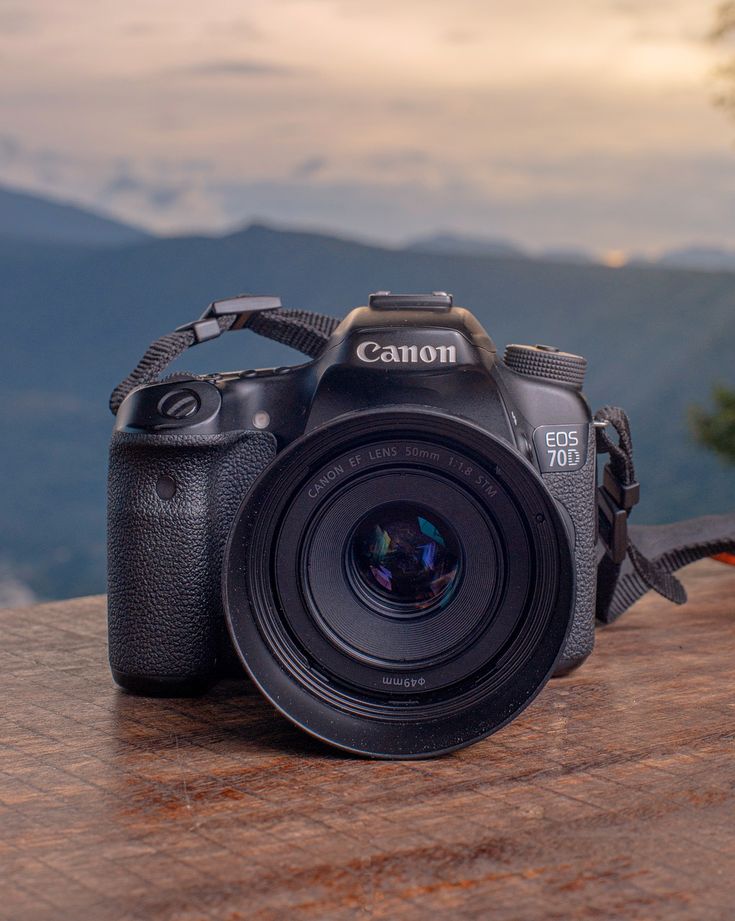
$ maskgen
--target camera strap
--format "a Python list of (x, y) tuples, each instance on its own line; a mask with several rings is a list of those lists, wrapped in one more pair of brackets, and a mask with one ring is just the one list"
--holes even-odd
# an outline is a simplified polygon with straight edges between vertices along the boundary
[[(605, 406), (595, 414), (598, 454), (609, 456), (598, 491), (599, 546), (596, 615), (601, 623), (611, 623), (651, 589), (677, 605), (687, 601), (686, 591), (673, 572), (688, 564), (706, 557), (735, 553), (735, 514), (702, 517), (658, 526), (628, 526), (628, 517), (641, 496), (633, 462), (633, 448), (628, 417), (621, 408)], [(215, 338), (225, 332), (246, 329), (295, 349), (314, 359), (321, 355), (339, 320), (333, 317), (302, 310), (285, 310), (277, 297), (242, 295), (212, 303), (198, 320), (184, 325), (154, 341), (131, 372), (112, 392), (109, 403), (112, 413), (116, 414), (125, 397), (137, 386), (156, 382), (168, 365), (190, 347)], [(608, 434), (609, 428), (617, 433), (617, 441)]]
[[(700, 517), (658, 526), (627, 525), (631, 510), (638, 503), (640, 492), (633, 461), (633, 448), (629, 421), (625, 412), (617, 407), (605, 406), (595, 414), (598, 455), (609, 455), (598, 490), (599, 554), (597, 577), (596, 617), (604, 624), (612, 623), (650, 589), (677, 605), (687, 601), (686, 590), (673, 573), (684, 566), (699, 559), (735, 552), (735, 514)], [(617, 432), (617, 442), (609, 436), (608, 428)]]
[(320, 356), (331, 334), (340, 321), (336, 318), (308, 311), (283, 309), (278, 297), (241, 295), (229, 299), (213, 302), (198, 320), (183, 325), (154, 341), (148, 348), (134, 369), (112, 392), (109, 403), (112, 413), (116, 414), (123, 400), (135, 387), (157, 381), (170, 363), (192, 346), (216, 338), (225, 332), (245, 329), (290, 347), (312, 358)]

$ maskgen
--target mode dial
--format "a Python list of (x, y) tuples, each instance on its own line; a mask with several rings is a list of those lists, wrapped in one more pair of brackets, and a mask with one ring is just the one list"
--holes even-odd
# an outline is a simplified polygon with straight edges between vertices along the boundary
[(528, 345), (512, 344), (507, 346), (504, 357), (505, 365), (520, 374), (547, 379), (574, 386), (580, 389), (583, 385), (587, 362), (585, 358), (574, 354), (564, 352), (552, 346), (544, 345)]

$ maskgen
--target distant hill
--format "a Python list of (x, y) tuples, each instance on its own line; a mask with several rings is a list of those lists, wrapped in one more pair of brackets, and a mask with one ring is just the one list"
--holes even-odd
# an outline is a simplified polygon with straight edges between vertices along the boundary
[(449, 232), (441, 232), (417, 238), (405, 245), (404, 250), (412, 252), (447, 255), (483, 256), (520, 258), (527, 257), (572, 264), (598, 262), (592, 254), (582, 249), (562, 246), (545, 248), (538, 251), (532, 252), (515, 242), (507, 239), (458, 234)]
[[(0, 240), (0, 292), (5, 348), (0, 368), (0, 424), (5, 433), (0, 498), (0, 561), (9, 564), (11, 575), (43, 598), (103, 591), (106, 448), (112, 421), (107, 406), (109, 391), (129, 371), (151, 339), (200, 314), (210, 300), (245, 290), (281, 294), (285, 304), (342, 315), (376, 289), (453, 291), (458, 302), (474, 310), (501, 349), (508, 342), (548, 342), (589, 357), (587, 392), (594, 407), (610, 402), (625, 406), (631, 413), (644, 498), (637, 521), (660, 521), (735, 507), (735, 474), (692, 442), (686, 419), (690, 404), (705, 401), (714, 380), (735, 383), (735, 275), (644, 266), (611, 269), (598, 265), (571, 265), (516, 256), (445, 255), (374, 247), (316, 234), (281, 231), (254, 226), (223, 238), (189, 237), (145, 240), (120, 247), (59, 246), (39, 242)], [(302, 359), (284, 348), (243, 332), (189, 351), (176, 365), (196, 371), (279, 364)]]
[(661, 265), (709, 271), (735, 271), (735, 250), (731, 249), (707, 246), (690, 245), (691, 246), (672, 249), (662, 254), (656, 261)]
[(522, 257), (526, 254), (522, 247), (512, 241), (496, 238), (486, 238), (443, 232), (417, 238), (405, 246), (406, 251), (424, 253), (434, 253), (446, 255), (491, 256), (501, 256)]
[(57, 242), (70, 245), (115, 246), (149, 239), (151, 235), (144, 231), (65, 202), (51, 200), (16, 190), (0, 187), (0, 236), (16, 241)]
[[(579, 248), (567, 246), (546, 247), (532, 251), (513, 241), (506, 239), (441, 232), (414, 239), (403, 248), (410, 252), (450, 255), (524, 257), (573, 265), (599, 263), (599, 259), (592, 252)], [(629, 255), (627, 260), (630, 265), (653, 265), (702, 271), (725, 272), (735, 272), (735, 249), (692, 244), (666, 250), (656, 257), (652, 257), (634, 252)]]
[(534, 254), (536, 258), (542, 259), (546, 261), (552, 261), (571, 264), (587, 264), (598, 263), (599, 259), (595, 257), (592, 253), (579, 248), (559, 246), (546, 248)]

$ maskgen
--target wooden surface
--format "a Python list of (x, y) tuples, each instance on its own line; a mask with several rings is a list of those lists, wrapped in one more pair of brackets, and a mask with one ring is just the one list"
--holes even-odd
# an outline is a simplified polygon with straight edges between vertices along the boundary
[(598, 650), (581, 671), (551, 684), (516, 723), (477, 746), (432, 762), (367, 762), (329, 751), (292, 728), (244, 683), (231, 683), (196, 701), (155, 701), (124, 696), (112, 688), (105, 661), (104, 598), (89, 598), (0, 613), (2, 644), (0, 655), (0, 917), (10, 919), (228, 919), (478, 918), (507, 919), (732, 919), (735, 912), (735, 569), (707, 561), (684, 572), (692, 602), (680, 610), (654, 598), (645, 599), (617, 625), (598, 634)]

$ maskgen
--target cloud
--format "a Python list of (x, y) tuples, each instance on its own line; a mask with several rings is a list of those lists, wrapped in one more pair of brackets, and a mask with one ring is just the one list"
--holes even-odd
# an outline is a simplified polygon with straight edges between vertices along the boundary
[[(211, 185), (209, 192), (234, 224), (261, 214), (284, 225), (339, 228), (356, 237), (391, 244), (438, 229), (514, 239), (537, 248), (571, 246), (604, 250), (618, 248), (646, 251), (696, 240), (713, 243), (735, 242), (735, 155), (725, 153), (702, 159), (684, 154), (666, 159), (613, 156), (549, 158), (542, 163), (532, 160), (495, 165), (488, 170), (495, 178), (484, 188), (461, 176), (441, 182), (341, 182), (329, 181), (229, 182)], [(515, 171), (515, 184), (507, 182), (509, 170)]]
[(261, 41), (264, 37), (264, 33), (260, 26), (251, 19), (241, 17), (237, 18), (216, 19), (208, 24), (207, 31), (211, 34), (221, 37), (230, 37), (234, 36), (254, 41)]
[(0, 183), (55, 198), (62, 198), (133, 223), (141, 223), (160, 230), (196, 226), (223, 229), (222, 216), (203, 190), (213, 174), (213, 163), (210, 159), (185, 156), (181, 158), (121, 156), (105, 157), (82, 151), (76, 155), (64, 150), (29, 145), (12, 135), (0, 135)]
[(476, 41), (480, 38), (476, 33), (469, 29), (457, 28), (450, 28), (443, 32), (443, 39), (447, 44), (454, 45), (466, 45)]
[(324, 171), (329, 162), (327, 158), (323, 156), (312, 156), (298, 162), (291, 172), (292, 179), (307, 179), (315, 176)]
[(191, 76), (208, 77), (260, 77), (264, 76), (277, 77), (291, 76), (303, 72), (299, 69), (277, 63), (253, 59), (227, 60), (219, 60), (215, 59), (179, 69), (179, 73)]
[(12, 164), (19, 156), (22, 148), (17, 139), (9, 134), (4, 134), (0, 136), (0, 167)]
[(33, 13), (24, 6), (19, 4), (7, 4), (0, 11), (0, 33), (6, 37), (10, 35), (26, 35), (35, 31), (37, 23), (36, 18)]
[(143, 180), (128, 172), (123, 172), (110, 179), (100, 190), (100, 198), (107, 202), (119, 203), (121, 198), (141, 198), (154, 208), (161, 211), (170, 209), (180, 201), (185, 193), (185, 188), (183, 184), (164, 183), (147, 180)]
[(709, 9), (703, 5), (696, 6), (689, 0), (608, 0), (610, 9), (630, 24), (630, 38), (636, 41), (651, 43), (677, 41), (701, 44), (710, 30), (715, 17), (717, 4), (713, 3)]
[(365, 158), (366, 162), (379, 170), (389, 171), (396, 168), (411, 167), (429, 162), (432, 158), (425, 149), (417, 148), (407, 149), (389, 150), (372, 153)]
[[(170, 17), (170, 0), (121, 5), (112, 20), (105, 5), (81, 0), (26, 0), (25, 6), (59, 53), (52, 54), (33, 36), (15, 35), (2, 46), (4, 77), (0, 91), (0, 172), (0, 180), (105, 207), (121, 218), (169, 232), (197, 228), (219, 231), (254, 214), (400, 239), (420, 226), (502, 234), (506, 226), (529, 245), (581, 240), (600, 247), (679, 242), (696, 234), (732, 236), (734, 228), (728, 177), (730, 126), (710, 105), (705, 75), (714, 62), (712, 48), (691, 38), (706, 29), (712, 10), (697, 0), (516, 0), (404, 0), (254, 0), (245, 9), (234, 0), (207, 5), (193, 0), (177, 0), (178, 16)], [(726, 190), (718, 197), (713, 175)]]
[(735, 242), (735, 153), (671, 148), (666, 154), (629, 149), (581, 152), (557, 151), (551, 143), (545, 149), (499, 150), (472, 164), (453, 157), (451, 149), (374, 149), (350, 158), (338, 151), (302, 157), (281, 174), (251, 179), (246, 168), (238, 175), (224, 170), (211, 158), (133, 155), (108, 159), (85, 151), (75, 158), (66, 151), (26, 146), (11, 135), (2, 141), (14, 154), (9, 162), (0, 161), (0, 181), (77, 201), (129, 222), (139, 223), (163, 232), (180, 232), (195, 229), (221, 232), (259, 217), (285, 224), (321, 228), (390, 244), (437, 229), (513, 238), (531, 247), (583, 246), (600, 250), (619, 248), (645, 251), (690, 243), (725, 244)]

